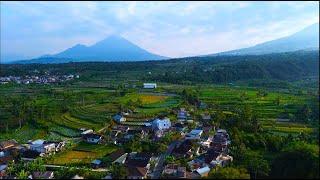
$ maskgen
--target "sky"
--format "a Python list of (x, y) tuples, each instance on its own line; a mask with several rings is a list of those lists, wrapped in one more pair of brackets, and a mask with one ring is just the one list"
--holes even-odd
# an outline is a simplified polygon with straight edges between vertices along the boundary
[(177, 2), (141, 2), (99, 2), (95, 1), (67, 2), (60, 1), (56, 2), (6, 2), (0, 1), (0, 19), (1, 61), (33, 58), (48, 54), (54, 54), (62, 51), (77, 44), (91, 45), (103, 39), (112, 34), (118, 34), (141, 47), (153, 53), (169, 57), (180, 57), (209, 54), (251, 46), (263, 42), (290, 35), (309, 25), (319, 22), (319, 2), (292, 2), (288, 1), (280, 2), (271, 1), (267, 2), (248, 2), (242, 1), (230, 2), (202, 2)]

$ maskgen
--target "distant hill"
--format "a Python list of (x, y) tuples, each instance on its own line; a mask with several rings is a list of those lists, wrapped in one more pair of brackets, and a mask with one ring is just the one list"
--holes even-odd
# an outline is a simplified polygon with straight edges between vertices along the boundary
[(78, 44), (59, 53), (52, 55), (45, 55), (38, 58), (33, 59), (29, 61), (28, 60), (18, 61), (14, 63), (58, 63), (71, 62), (69, 61), (76, 62), (84, 62), (95, 61), (93, 62), (102, 61), (133, 61), (152, 60), (156, 60), (167, 59), (167, 57), (162, 56), (151, 53), (143, 49), (120, 36), (116, 35), (112, 35), (104, 39), (91, 46), (87, 46)]
[(10, 62), (6, 63), (8, 64), (49, 64), (47, 63), (54, 64), (61, 63), (76, 62), (72, 59), (68, 58), (58, 58), (49, 56), (45, 55), (47, 56), (41, 56), (43, 57), (32, 59), (26, 60), (22, 60)]
[(301, 50), (318, 50), (319, 48), (319, 23), (317, 23), (304, 28), (304, 29), (289, 36), (274, 40), (266, 42), (247, 48), (240, 49), (223, 52), (208, 55), (208, 56), (225, 55), (255, 55), (275, 53), (286, 52)]

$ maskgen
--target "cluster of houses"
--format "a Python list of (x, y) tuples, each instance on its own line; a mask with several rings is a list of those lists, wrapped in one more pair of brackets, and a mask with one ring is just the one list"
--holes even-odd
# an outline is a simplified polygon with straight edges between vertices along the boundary
[(52, 75), (46, 74), (48, 75), (33, 75), (29, 76), (29, 75), (21, 77), (22, 76), (14, 76), (0, 77), (0, 84), (7, 84), (11, 82), (19, 84), (29, 84), (33, 83), (40, 84), (48, 84), (62, 82), (75, 79), (75, 78), (79, 78), (79, 75), (71, 75), (73, 74), (67, 75)]
[[(8, 163), (12, 160), (13, 162), (22, 160), (23, 161), (32, 161), (38, 157), (42, 157), (48, 155), (50, 155), (62, 150), (65, 146), (65, 141), (58, 142), (41, 140), (42, 139), (40, 139), (33, 141), (29, 141), (28, 143), (24, 144), (19, 144), (17, 141), (13, 140), (9, 140), (0, 142), (0, 179), (7, 177), (6, 171), (8, 167)], [(33, 174), (29, 176), (31, 177), (29, 178), (43, 178), (47, 179), (52, 177), (53, 179), (53, 172), (33, 172)]]
[[(230, 145), (230, 141), (229, 136), (226, 130), (220, 129), (217, 130), (214, 136), (203, 135), (205, 134), (203, 130), (199, 128), (191, 130), (187, 135), (186, 133), (184, 140), (173, 149), (172, 155), (177, 158), (182, 158), (189, 159), (188, 166), (191, 172), (186, 172), (189, 178), (199, 178), (206, 177), (212, 168), (216, 168), (217, 166), (224, 167), (229, 164), (233, 160), (232, 156), (228, 155), (228, 146)], [(182, 169), (173, 164), (170, 164), (168, 168), (176, 167), (176, 170), (180, 168), (180, 172)], [(174, 171), (164, 169), (164, 173), (166, 178), (168, 174), (167, 172), (172, 172)], [(181, 178), (178, 174), (175, 178)], [(173, 175), (169, 173), (170, 177)]]
[[(116, 114), (112, 117), (116, 124), (111, 130), (109, 134), (99, 134), (90, 129), (80, 128), (82, 141), (93, 144), (113, 143), (121, 148), (107, 156), (111, 164), (120, 164), (127, 170), (127, 179), (138, 179), (155, 178), (155, 171), (160, 172), (160, 178), (189, 178), (193, 179), (206, 177), (211, 170), (219, 166), (224, 167), (229, 164), (233, 160), (232, 156), (228, 155), (229, 151), (230, 139), (229, 135), (225, 129), (218, 129), (205, 123), (211, 121), (211, 116), (207, 113), (201, 114), (201, 123), (197, 123), (197, 127), (190, 129), (189, 123), (193, 121), (186, 109), (182, 108), (176, 112), (177, 118), (176, 123), (172, 123), (168, 117), (159, 116), (146, 122), (141, 125), (132, 126), (125, 124), (131, 112), (124, 112)], [(0, 177), (5, 176), (5, 172), (8, 162), (18, 157), (14, 154), (20, 153), (21, 160), (29, 161), (41, 156), (45, 156), (62, 150), (66, 142), (56, 142), (40, 140), (31, 141), (26, 144), (18, 144), (15, 140), (4, 141), (0, 143)], [(168, 148), (167, 155), (173, 156), (175, 161), (169, 163), (164, 161), (160, 168), (154, 168), (161, 160), (162, 156), (149, 152), (126, 152), (120, 147), (132, 139), (135, 138), (141, 139), (150, 138), (154, 141), (159, 141), (167, 132), (177, 132), (181, 135), (177, 142), (172, 144), (172, 148)], [(49, 179), (54, 177), (52, 171), (46, 171), (44, 172), (32, 172), (29, 178), (44, 178)], [(91, 162), (92, 168), (102, 168), (106, 167), (102, 159), (96, 159)], [(182, 166), (175, 160), (183, 159), (187, 160), (187, 164)], [(215, 134), (211, 134), (214, 130)]]
[[(161, 138), (171, 127), (171, 122), (169, 118), (163, 117), (165, 118), (157, 118), (153, 119), (150, 123), (147, 123), (142, 126), (133, 126), (123, 125), (120, 123), (113, 127), (110, 136), (111, 140), (114, 144), (118, 144), (120, 145), (125, 143), (135, 137), (139, 137), (141, 140), (149, 135), (151, 135), (154, 140)], [(120, 119), (118, 115), (114, 115), (114, 119), (116, 122), (120, 122), (116, 120)]]
[[(155, 141), (163, 136), (166, 132), (173, 131), (180, 132), (183, 138), (174, 148), (171, 153), (171, 155), (178, 159), (181, 158), (188, 159), (188, 167), (182, 167), (177, 164), (167, 164), (163, 167), (162, 178), (199, 178), (206, 177), (212, 168), (219, 166), (223, 167), (229, 164), (233, 160), (232, 156), (228, 155), (228, 147), (230, 144), (230, 139), (226, 130), (222, 129), (217, 129), (214, 135), (210, 135), (210, 131), (216, 128), (209, 125), (204, 126), (200, 125), (194, 129), (188, 130), (187, 123), (193, 122), (189, 113), (182, 107), (177, 113), (177, 117), (178, 123), (172, 124), (169, 118), (165, 117), (156, 118), (150, 121), (148, 125), (137, 127), (132, 127), (121, 124), (126, 121), (126, 117), (122, 112), (113, 117), (114, 121), (118, 123), (112, 130), (111, 137), (114, 144), (124, 144), (129, 139), (136, 135), (138, 135), (142, 140), (148, 133), (152, 133)], [(141, 179), (149, 177), (147, 175), (150, 170), (147, 166), (143, 166), (143, 168), (140, 167), (130, 168), (130, 177), (133, 177)], [(202, 123), (206, 124), (211, 121), (211, 116), (207, 113), (203, 113), (201, 116)], [(126, 161), (122, 161), (124, 165)]]

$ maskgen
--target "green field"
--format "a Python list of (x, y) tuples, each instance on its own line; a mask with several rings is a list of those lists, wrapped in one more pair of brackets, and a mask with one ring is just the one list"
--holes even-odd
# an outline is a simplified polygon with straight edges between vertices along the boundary
[[(277, 90), (267, 91), (267, 95), (262, 97), (257, 95), (259, 89), (253, 88), (234, 86), (215, 86), (203, 85), (199, 86), (163, 84), (157, 91), (146, 91), (140, 92), (135, 89), (123, 96), (117, 96), (115, 90), (106, 88), (92, 87), (77, 87), (79, 83), (76, 83), (69, 86), (41, 86), (35, 85), (29, 86), (19, 85), (7, 87), (0, 87), (0, 94), (2, 97), (15, 95), (14, 96), (26, 95), (32, 97), (35, 105), (47, 111), (49, 115), (37, 118), (37, 126), (30, 124), (24, 123), (21, 129), (12, 130), (8, 132), (1, 132), (1, 139), (14, 138), (21, 142), (26, 142), (27, 140), (39, 138), (60, 139), (78, 137), (80, 132), (78, 128), (91, 128), (97, 131), (103, 128), (110, 123), (112, 116), (119, 111), (119, 106), (125, 106), (129, 100), (134, 101), (141, 100), (142, 104), (136, 108), (136, 112), (126, 119), (130, 122), (135, 122), (139, 123), (152, 118), (163, 112), (168, 112), (173, 108), (178, 107), (182, 104), (182, 99), (176, 92), (180, 92), (182, 88), (195, 89), (199, 89), (199, 99), (207, 104), (211, 104), (222, 109), (227, 114), (231, 112), (234, 107), (247, 104), (256, 112), (264, 128), (273, 132), (287, 133), (312, 132), (312, 128), (308, 125), (288, 122), (284, 124), (274, 122), (280, 117), (295, 113), (298, 107), (309, 102), (311, 97), (306, 94), (298, 95), (293, 93), (278, 91)], [(60, 108), (67, 93), (69, 99), (66, 104), (68, 108), (67, 112), (56, 112)], [(11, 126), (17, 127), (18, 123), (15, 121)], [(10, 113), (2, 118), (11, 118)], [(280, 99), (279, 104), (275, 104), (278, 97)], [(2, 122), (1, 126), (5, 129), (6, 125)], [(211, 112), (216, 112), (214, 107)], [(171, 93), (169, 96), (164, 93)], [(174, 121), (175, 116), (171, 116)]]
[(91, 162), (92, 160), (97, 159), (104, 157), (113, 152), (117, 150), (117, 147), (110, 145), (89, 144), (83, 142), (81, 142), (71, 149), (70, 150), (66, 150), (60, 153), (56, 154), (53, 158), (49, 159), (47, 163), (50, 164), (60, 165), (77, 164), (81, 163), (82, 164), (87, 164)]

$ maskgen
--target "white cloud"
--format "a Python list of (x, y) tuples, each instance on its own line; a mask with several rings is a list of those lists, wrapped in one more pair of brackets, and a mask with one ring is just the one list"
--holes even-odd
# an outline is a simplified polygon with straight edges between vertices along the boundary
[[(5, 29), (1, 21), (1, 34), (5, 34), (6, 43), (10, 44), (10, 40), (21, 40), (8, 46), (12, 53), (18, 49), (26, 53), (37, 54), (53, 53), (79, 43), (90, 45), (112, 33), (119, 33), (131, 41), (146, 49), (159, 54), (173, 57), (212, 53), (244, 47), (291, 34), (314, 22), (318, 22), (319, 11), (309, 7), (319, 6), (317, 2), (223, 2), (140, 2), (33, 2), (29, 3), (21, 2), (0, 2), (6, 6), (4, 15)], [(41, 47), (34, 50), (32, 46), (25, 45), (22, 41), (27, 41), (36, 47)], [(29, 20), (35, 18), (34, 22)], [(25, 22), (26, 18), (30, 23)]]

